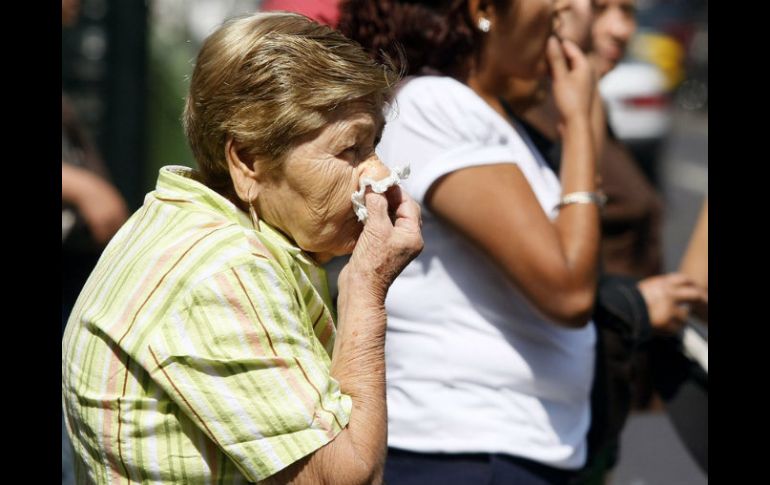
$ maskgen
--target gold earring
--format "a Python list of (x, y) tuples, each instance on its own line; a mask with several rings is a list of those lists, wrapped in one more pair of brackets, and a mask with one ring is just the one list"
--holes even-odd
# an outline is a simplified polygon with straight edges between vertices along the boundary
[(256, 210), (254, 206), (254, 200), (250, 196), (253, 185), (249, 189), (247, 197), (248, 198), (249, 210), (253, 225), (255, 229), (259, 232), (261, 232), (259, 220)]

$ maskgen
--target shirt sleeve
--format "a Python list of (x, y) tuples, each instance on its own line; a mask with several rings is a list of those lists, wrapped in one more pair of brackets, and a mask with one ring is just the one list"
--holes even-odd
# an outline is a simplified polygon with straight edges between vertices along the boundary
[(389, 114), (378, 152), (385, 163), (391, 166), (409, 164), (411, 168), (410, 178), (402, 183), (407, 190), (420, 204), (432, 184), (446, 174), (468, 167), (501, 163), (519, 163), (526, 151), (523, 141), (508, 125), (506, 121), (466, 86), (452, 79), (428, 76), (407, 81), (397, 95), (393, 108)]
[(330, 442), (348, 423), (352, 405), (350, 397), (341, 393), (337, 381), (330, 376), (330, 358), (314, 333), (299, 296), (268, 260), (235, 267), (214, 275), (195, 285), (181, 310), (170, 312), (170, 317), (151, 338), (149, 350), (153, 378), (202, 431), (229, 457), (250, 482), (263, 480)]

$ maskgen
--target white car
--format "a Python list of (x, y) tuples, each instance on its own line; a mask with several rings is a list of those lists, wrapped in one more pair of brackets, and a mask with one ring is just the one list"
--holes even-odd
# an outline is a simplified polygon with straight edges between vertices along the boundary
[(626, 142), (636, 142), (660, 139), (667, 134), (671, 124), (671, 112), (669, 95), (666, 90), (666, 80), (664, 74), (656, 67), (650, 64), (635, 62), (624, 62), (619, 64), (601, 80), (599, 86), (600, 92), (608, 107), (609, 121), (618, 138)]

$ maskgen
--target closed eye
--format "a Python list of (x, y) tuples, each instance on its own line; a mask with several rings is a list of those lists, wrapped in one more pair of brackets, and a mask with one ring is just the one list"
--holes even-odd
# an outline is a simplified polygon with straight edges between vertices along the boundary
[(345, 159), (349, 161), (353, 161), (358, 158), (358, 145), (351, 145), (338, 153), (338, 157)]

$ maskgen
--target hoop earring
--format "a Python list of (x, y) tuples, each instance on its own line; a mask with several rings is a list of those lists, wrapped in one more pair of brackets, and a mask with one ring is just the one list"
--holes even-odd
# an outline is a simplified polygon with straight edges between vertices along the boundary
[(254, 206), (254, 200), (250, 196), (253, 185), (249, 189), (247, 197), (248, 198), (249, 210), (253, 225), (255, 229), (259, 232), (261, 232), (260, 224), (258, 215)]
[(482, 32), (487, 33), (490, 31), (491, 27), (491, 21), (485, 17), (481, 17), (478, 21), (478, 27)]

